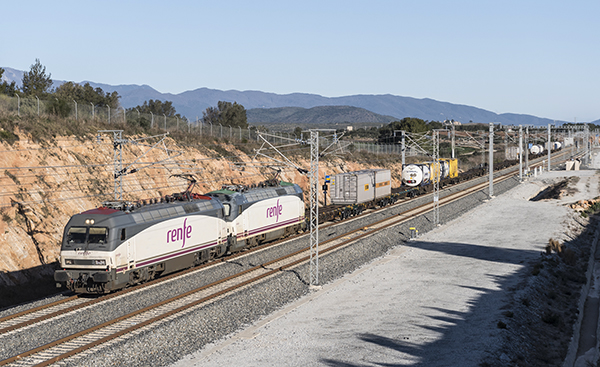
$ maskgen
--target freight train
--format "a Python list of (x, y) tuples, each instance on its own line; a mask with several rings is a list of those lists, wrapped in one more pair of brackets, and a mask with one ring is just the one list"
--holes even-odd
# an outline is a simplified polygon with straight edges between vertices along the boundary
[[(106, 293), (153, 279), (159, 276), (197, 265), (231, 252), (235, 252), (296, 233), (306, 228), (306, 215), (302, 189), (296, 184), (271, 180), (258, 187), (236, 186), (224, 186), (219, 190), (202, 195), (192, 193), (192, 185), (185, 191), (147, 202), (108, 202), (99, 207), (72, 216), (64, 229), (60, 255), (60, 269), (53, 275), (57, 285), (79, 293)], [(331, 205), (320, 210), (319, 222), (341, 219), (360, 214), (367, 209), (386, 206), (406, 197), (411, 197), (432, 191), (435, 177), (439, 177), (441, 187), (484, 175), (487, 168), (483, 165), (459, 174), (456, 159), (441, 159), (439, 165), (432, 162), (405, 165), (402, 173), (403, 185), (392, 190), (390, 169), (374, 169), (336, 174), (331, 181)], [(500, 169), (516, 164), (516, 161), (506, 161), (493, 167)]]
[[(366, 210), (389, 205), (407, 197), (411, 198), (433, 191), (435, 177), (439, 177), (440, 188), (466, 181), (487, 174), (487, 163), (482, 164), (463, 172), (459, 172), (457, 158), (440, 158), (438, 166), (432, 161), (404, 165), (402, 172), (402, 185), (396, 188), (391, 189), (391, 170), (374, 169), (336, 174), (331, 179), (331, 205), (321, 208), (319, 212), (319, 222), (341, 220), (358, 215)], [(500, 170), (518, 164), (518, 160), (506, 160), (494, 164), (494, 170)], [(536, 146), (529, 155), (530, 159), (535, 159), (543, 156), (543, 147)], [(552, 144), (553, 151), (561, 150), (562, 145), (557, 142)]]
[(120, 202), (106, 203), (101, 207), (73, 215), (64, 229), (60, 255), (60, 270), (55, 271), (54, 278), (58, 287), (64, 287), (78, 293), (106, 293), (150, 280), (159, 276), (194, 266), (225, 254), (254, 246), (266, 241), (287, 236), (306, 228), (305, 209), (302, 189), (296, 184), (280, 182), (275, 185), (251, 189), (244, 186), (225, 186), (220, 190), (203, 195), (194, 194), (189, 191), (166, 196), (147, 205)]
[[(437, 165), (432, 162), (404, 165), (402, 175), (402, 185), (396, 189), (392, 189), (391, 180), (391, 171), (387, 169), (370, 169), (353, 172), (342, 173), (335, 175), (331, 178), (331, 205), (322, 209), (319, 214), (319, 222), (343, 219), (357, 215), (368, 209), (386, 206), (394, 203), (398, 200), (407, 197), (413, 197), (430, 191), (431, 185), (435, 177), (439, 177), (441, 186), (453, 183), (458, 183), (460, 179), (473, 176), (468, 174), (458, 179), (458, 164), (457, 159), (450, 159), (442, 158)], [(476, 172), (482, 174), (483, 170)]]

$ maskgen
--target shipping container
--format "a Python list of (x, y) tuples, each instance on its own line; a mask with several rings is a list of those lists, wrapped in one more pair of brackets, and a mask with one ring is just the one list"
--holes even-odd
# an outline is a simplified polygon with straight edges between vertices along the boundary
[(331, 178), (331, 187), (330, 196), (332, 204), (357, 204), (371, 201), (391, 194), (391, 174), (390, 170), (384, 169), (371, 169), (369, 170), (364, 170), (337, 174)]

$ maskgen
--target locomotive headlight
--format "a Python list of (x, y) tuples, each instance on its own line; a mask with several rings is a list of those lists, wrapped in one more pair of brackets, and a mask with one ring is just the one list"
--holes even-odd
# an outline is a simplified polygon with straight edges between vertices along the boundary
[(106, 265), (106, 260), (94, 260), (94, 265)]
[(85, 222), (86, 225), (93, 225), (95, 221), (93, 220), (95, 219), (86, 219)]
[(73, 265), (73, 263), (74, 263), (72, 259), (65, 259), (65, 265)]

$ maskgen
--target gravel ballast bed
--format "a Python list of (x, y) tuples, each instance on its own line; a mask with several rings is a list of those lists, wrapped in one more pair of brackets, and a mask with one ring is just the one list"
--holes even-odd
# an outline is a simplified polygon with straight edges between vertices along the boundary
[[(257, 252), (243, 257), (220, 263), (181, 279), (158, 285), (144, 291), (134, 292), (70, 314), (65, 317), (38, 325), (30, 328), (28, 333), (13, 333), (0, 336), (0, 359), (5, 359), (65, 337), (153, 304), (234, 274), (238, 272), (308, 246), (308, 241), (306, 237), (302, 239), (293, 240), (277, 247)], [(351, 228), (367, 226), (389, 214), (395, 214), (431, 201), (431, 196), (413, 199), (371, 215), (361, 217), (322, 230), (320, 236), (324, 239)], [(345, 256), (353, 261), (342, 260), (343, 266), (323, 273), (321, 283), (325, 283), (355, 269), (371, 259), (383, 255), (393, 244), (386, 243), (384, 247), (371, 249), (368, 257), (363, 258), (352, 255)], [(416, 226), (421, 232), (430, 230), (431, 222), (425, 217), (400, 227), (401, 236), (393, 235), (397, 239), (407, 239), (409, 226)], [(57, 296), (3, 310), (3, 314), (13, 313), (47, 303), (65, 296)], [(470, 202), (462, 209), (455, 209), (456, 213), (447, 213), (442, 209), (440, 213), (440, 222), (445, 222), (473, 206)], [(459, 187), (455, 186), (441, 192), (443, 196), (458, 191)], [(482, 192), (476, 194), (479, 200), (485, 199), (486, 195)], [(321, 269), (328, 269), (327, 265), (323, 265)], [(30, 337), (31, 333), (36, 335), (35, 339)], [(480, 178), (475, 181), (482, 181), (486, 178)]]
[[(308, 271), (307, 265), (303, 265), (270, 278), (261, 283), (220, 299), (212, 303), (126, 339), (113, 342), (107, 347), (101, 348), (80, 358), (64, 361), (69, 365), (103, 366), (116, 365), (142, 366), (151, 365), (168, 365), (214, 341), (219, 340), (277, 310), (308, 293), (307, 279)], [(392, 248), (402, 243), (409, 236), (409, 227), (417, 227), (422, 234), (433, 228), (429, 213), (404, 224), (388, 229), (334, 253), (321, 256), (319, 260), (320, 270), (319, 279), (321, 284), (326, 284), (382, 256)], [(486, 200), (487, 196), (485, 192), (480, 191), (449, 205), (440, 207), (440, 221), (444, 223), (463, 214)], [(494, 186), (495, 195), (499, 195), (518, 184), (518, 179), (512, 178)], [(353, 220), (352, 227), (367, 226), (373, 219), (358, 219)], [(259, 262), (260, 258), (248, 258), (248, 262)], [(326, 232), (322, 231), (321, 238), (325, 238)], [(419, 205), (416, 199), (413, 205)]]

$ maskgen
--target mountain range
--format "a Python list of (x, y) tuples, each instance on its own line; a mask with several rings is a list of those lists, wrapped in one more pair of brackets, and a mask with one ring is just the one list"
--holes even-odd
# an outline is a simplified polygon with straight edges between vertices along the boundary
[[(111, 85), (82, 80), (81, 84), (90, 83), (94, 88), (98, 87), (107, 92), (116, 91), (121, 97), (121, 105), (126, 108), (134, 107), (148, 100), (171, 101), (177, 112), (191, 120), (202, 117), (202, 113), (206, 108), (217, 105), (218, 101), (236, 102), (244, 106), (248, 112), (248, 123), (275, 122), (279, 118), (282, 123), (307, 123), (319, 121), (319, 112), (327, 111), (327, 117), (335, 116), (336, 122), (353, 123), (375, 122), (384, 123), (408, 117), (416, 117), (425, 120), (441, 121), (451, 119), (464, 123), (473, 122), (484, 123), (493, 122), (508, 125), (525, 125), (544, 126), (551, 123), (559, 124), (564, 122), (523, 114), (503, 113), (499, 114), (476, 107), (439, 101), (427, 98), (421, 99), (388, 94), (380, 95), (354, 95), (338, 97), (326, 97), (314, 94), (299, 93), (279, 94), (256, 91), (219, 90), (206, 88), (200, 88), (176, 94), (162, 93), (147, 85)], [(3, 79), (9, 81), (15, 81), (19, 86), (22, 82), (23, 71), (5, 67)], [(65, 82), (54, 80), (54, 88)], [(319, 109), (324, 106), (336, 106), (336, 109)], [(296, 107), (293, 109), (281, 109), (284, 107)], [(600, 119), (593, 122), (599, 123)]]

